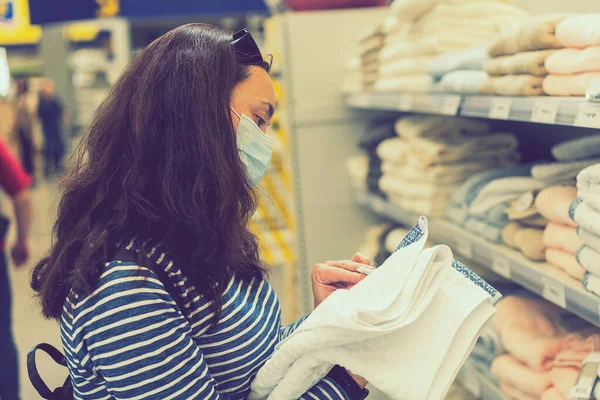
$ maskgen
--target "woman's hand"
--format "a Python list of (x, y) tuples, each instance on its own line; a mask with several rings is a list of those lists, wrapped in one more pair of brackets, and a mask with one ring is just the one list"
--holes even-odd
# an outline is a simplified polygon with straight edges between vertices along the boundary
[(370, 268), (370, 260), (360, 253), (356, 253), (351, 260), (329, 261), (314, 266), (312, 273), (312, 282), (315, 308), (332, 293), (341, 288), (350, 289), (367, 276), (355, 270), (360, 267), (366, 267)]

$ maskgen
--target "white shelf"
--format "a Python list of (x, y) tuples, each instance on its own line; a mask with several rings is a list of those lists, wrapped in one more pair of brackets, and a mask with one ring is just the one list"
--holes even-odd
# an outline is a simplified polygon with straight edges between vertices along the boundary
[[(443, 219), (432, 219), (430, 223), (430, 236), (433, 241), (443, 243), (449, 246), (457, 253), (511, 280), (532, 292), (551, 301), (597, 326), (600, 326), (600, 298), (586, 291), (582, 284), (556, 268), (544, 263), (533, 262), (525, 258), (521, 253), (504, 246), (491, 243)], [(375, 195), (364, 192), (358, 192), (356, 196), (356, 202), (389, 219), (405, 225), (412, 226), (417, 221), (417, 216), (407, 212)]]
[[(465, 96), (449, 94), (422, 94), (363, 92), (346, 95), (346, 104), (352, 108), (388, 111), (397, 111), (444, 115), (456, 115), (461, 116), (525, 122), (534, 122), (570, 126), (579, 126), (591, 128), (600, 128), (600, 104), (587, 102), (583, 97), (521, 97), (499, 96), (481, 96), (477, 95)], [(580, 113), (582, 105), (596, 109), (598, 113), (598, 120), (592, 121), (577, 118)]]
[(465, 389), (471, 393), (475, 398), (485, 400), (504, 400), (505, 398), (495, 383), (486, 376), (478, 371), (467, 363), (461, 369), (456, 379), (463, 385)]

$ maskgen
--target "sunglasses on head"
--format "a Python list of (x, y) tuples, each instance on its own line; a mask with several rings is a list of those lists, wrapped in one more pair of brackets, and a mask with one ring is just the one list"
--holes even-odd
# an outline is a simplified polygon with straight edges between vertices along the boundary
[(253, 38), (247, 28), (245, 28), (233, 34), (233, 40), (231, 43), (235, 49), (237, 58), (245, 64), (256, 65), (264, 62), (268, 62), (264, 58), (258, 46)]

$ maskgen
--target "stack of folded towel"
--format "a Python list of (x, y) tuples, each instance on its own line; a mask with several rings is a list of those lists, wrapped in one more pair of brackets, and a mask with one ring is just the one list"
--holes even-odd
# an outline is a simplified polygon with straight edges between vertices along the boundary
[(600, 14), (587, 14), (568, 17), (556, 27), (556, 38), (563, 48), (546, 58), (545, 67), (549, 74), (543, 82), (543, 89), (546, 94), (557, 96), (584, 96), (588, 87), (593, 80), (600, 78)]
[(422, 213), (431, 216), (438, 216), (442, 214), (451, 198), (452, 193), (465, 178), (479, 171), (514, 164), (519, 158), (517, 150), (518, 142), (514, 135), (507, 133), (489, 133), (489, 125), (479, 121), (455, 118), (432, 116), (413, 116), (399, 119), (394, 127), (398, 137), (385, 140), (377, 147), (377, 153), (382, 161), (381, 169), (383, 173), (378, 186), (388, 197), (390, 201), (411, 212)]
[(503, 228), (501, 233), (502, 241), (510, 247), (519, 250), (526, 257), (535, 261), (543, 261), (545, 258), (545, 250), (543, 242), (543, 233), (548, 221), (538, 212), (535, 206), (535, 199), (539, 191), (533, 190), (522, 194), (517, 198), (509, 202), (509, 207), (505, 209), (506, 214), (509, 221)]
[(351, 180), (351, 185), (358, 190), (366, 190), (372, 193), (385, 196), (379, 189), (379, 181), (382, 175), (381, 168), (381, 162), (377, 154), (377, 148), (381, 142), (389, 138), (396, 136), (393, 122), (384, 122), (376, 122), (368, 126), (359, 141), (359, 146), (365, 153), (365, 154), (352, 157), (347, 160), (346, 164)]
[(544, 65), (546, 59), (554, 53), (556, 49), (563, 47), (556, 35), (557, 25), (568, 17), (568, 14), (553, 14), (539, 17), (533, 17), (525, 20), (516, 28), (512, 27), (498, 36), (494, 42), (489, 46), (488, 51), (490, 58), (485, 64), (484, 70), (491, 76), (481, 85), (481, 92), (493, 95), (529, 96), (543, 95), (542, 83), (548, 73)]
[(384, 35), (382, 29), (382, 24), (380, 22), (374, 26), (364, 29), (359, 35), (358, 51), (360, 56), (360, 68), (362, 88), (365, 89), (372, 89), (378, 77), (379, 61), (379, 53), (384, 43)]
[(501, 348), (506, 352), (494, 359), (490, 371), (499, 381), (500, 390), (509, 398), (520, 399), (568, 400), (585, 357), (589, 353), (600, 350), (600, 331), (596, 328), (591, 328), (575, 320), (570, 321), (561, 315), (562, 310), (544, 300), (523, 296), (507, 296), (497, 304), (497, 315), (491, 321), (494, 329), (500, 338)]
[(578, 225), (578, 233), (583, 245), (578, 249), (576, 257), (579, 263), (585, 270), (583, 275), (582, 282), (588, 291), (600, 296), (600, 164), (596, 164), (585, 169), (577, 176), (577, 198), (573, 201), (569, 210), (569, 215), (573, 222)]
[(427, 71), (435, 81), (431, 91), (462, 94), (475, 94), (480, 92), (482, 84), (487, 80), (488, 74), (483, 71), (484, 64), (488, 56), (486, 47), (475, 47), (467, 49), (454, 51), (441, 54), (432, 60), (427, 67)]
[[(446, 210), (445, 214), (451, 221), (480, 236), (496, 243), (502, 243), (502, 231), (510, 222), (508, 213), (514, 200), (524, 192), (539, 190), (539, 183), (530, 177), (531, 165), (517, 165), (503, 168), (498, 168), (476, 174), (463, 183), (452, 195), (452, 203)], [(534, 215), (529, 220), (531, 224), (537, 223)], [(529, 242), (529, 235), (525, 235), (527, 242)], [(534, 254), (533, 250), (527, 253)]]
[(391, 6), (391, 10), (396, 19), (394, 27), (386, 36), (385, 43), (379, 54), (380, 58), (379, 76), (375, 85), (376, 90), (387, 91), (425, 92), (430, 89), (433, 83), (432, 76), (426, 73), (435, 56), (447, 52), (484, 45), (501, 31), (523, 20), (526, 16), (525, 12), (503, 0), (487, 0), (482, 2), (455, 0), (395, 0)]
[(577, 192), (575, 186), (562, 186), (558, 185), (549, 187), (541, 191), (536, 198), (535, 202), (535, 206), (542, 216), (548, 220), (549, 222), (544, 231), (543, 239), (545, 250), (546, 262), (551, 265), (560, 269), (572, 277), (578, 280), (582, 279), (585, 271), (579, 264), (576, 258), (576, 254), (581, 245), (581, 241), (577, 235), (576, 231), (577, 225), (573, 222), (569, 216), (569, 207), (573, 200), (576, 196)]

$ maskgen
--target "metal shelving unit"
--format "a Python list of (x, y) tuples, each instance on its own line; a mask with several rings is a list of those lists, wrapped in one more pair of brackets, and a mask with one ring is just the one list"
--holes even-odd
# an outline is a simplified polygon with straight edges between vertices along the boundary
[[(458, 226), (443, 219), (435, 219), (430, 221), (430, 236), (432, 240), (448, 245), (457, 253), (484, 266), (491, 269), (498, 274), (522, 286), (532, 292), (577, 315), (595, 325), (600, 327), (600, 298), (586, 291), (582, 284), (556, 268), (544, 263), (534, 262), (527, 259), (520, 253), (505, 246), (491, 243), (469, 232)], [(407, 212), (375, 195), (359, 191), (356, 196), (356, 202), (382, 216), (399, 223), (411, 226), (415, 223), (417, 216)]]
[(361, 109), (410, 112), (483, 118), (489, 119), (539, 123), (600, 129), (600, 104), (587, 102), (583, 97), (520, 97), (498, 96), (464, 96), (449, 94), (421, 94), (364, 92), (346, 95), (346, 104), (352, 108)]

